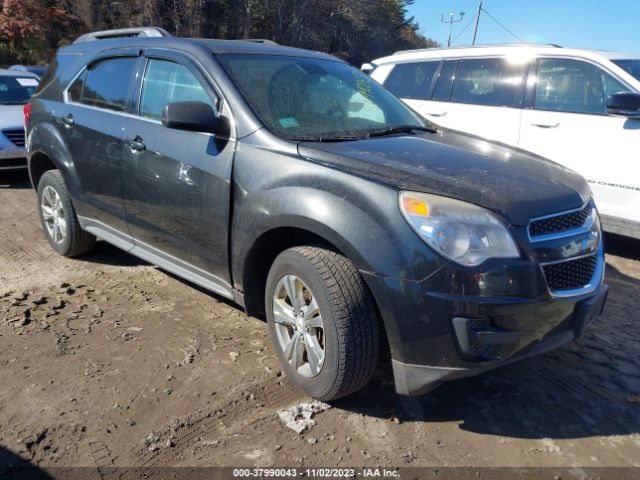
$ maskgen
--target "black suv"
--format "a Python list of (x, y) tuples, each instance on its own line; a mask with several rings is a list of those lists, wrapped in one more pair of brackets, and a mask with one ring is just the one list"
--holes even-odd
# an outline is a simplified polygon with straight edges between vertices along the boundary
[(373, 375), (380, 351), (389, 349), (398, 393), (423, 394), (444, 381), (473, 374), (557, 347), (582, 333), (585, 324), (600, 315), (608, 289), (603, 283), (604, 257), (599, 218), (586, 183), (579, 175), (545, 159), (459, 132), (433, 128), (373, 80), (347, 64), (328, 55), (258, 42), (141, 37), (84, 41), (61, 49), (26, 111), (30, 173), (45, 234), (55, 251), (69, 257), (89, 252), (98, 237), (164, 269), (236, 302), (251, 316), (266, 317), (275, 348), (288, 377), (311, 396), (329, 401), (361, 389)]

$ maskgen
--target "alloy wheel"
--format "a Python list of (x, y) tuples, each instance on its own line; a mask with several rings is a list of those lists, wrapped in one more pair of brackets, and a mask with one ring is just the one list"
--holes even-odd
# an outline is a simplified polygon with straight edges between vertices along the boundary
[(298, 277), (294, 275), (285, 275), (277, 282), (273, 296), (273, 317), (277, 339), (285, 358), (294, 370), (307, 379), (316, 377), (322, 369), (325, 358), (325, 344), (324, 325), (317, 302), (313, 294), (306, 284)]
[(60, 196), (54, 188), (50, 186), (46, 186), (42, 194), (41, 205), (40, 205), (44, 222), (48, 235), (55, 243), (60, 244), (64, 242), (67, 234), (67, 223), (63, 204)]

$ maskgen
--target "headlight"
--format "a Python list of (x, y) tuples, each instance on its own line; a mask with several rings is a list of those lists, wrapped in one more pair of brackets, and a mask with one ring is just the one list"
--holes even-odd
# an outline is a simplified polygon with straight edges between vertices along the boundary
[(400, 209), (411, 226), (427, 244), (444, 256), (464, 266), (476, 266), (490, 258), (520, 258), (519, 251), (510, 233), (500, 220), (489, 211), (472, 204), (440, 196), (410, 192), (401, 192), (399, 199)]

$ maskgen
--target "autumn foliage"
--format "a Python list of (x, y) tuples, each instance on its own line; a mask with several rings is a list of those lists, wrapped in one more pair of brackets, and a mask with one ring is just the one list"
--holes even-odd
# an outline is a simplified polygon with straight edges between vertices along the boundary
[(414, 0), (117, 0), (0, 0), (0, 64), (23, 63), (27, 64), (46, 63), (56, 49), (88, 31), (151, 25), (161, 26), (177, 36), (235, 39), (240, 38), (267, 38), (282, 44), (328, 52), (358, 64), (400, 49), (426, 47), (436, 44), (418, 33), (418, 25), (407, 17), (406, 7)]

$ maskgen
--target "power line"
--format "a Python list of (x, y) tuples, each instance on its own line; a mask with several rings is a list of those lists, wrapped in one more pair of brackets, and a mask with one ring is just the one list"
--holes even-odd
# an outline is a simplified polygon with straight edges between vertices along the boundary
[(467, 24), (463, 29), (451, 42), (451, 44), (454, 44), (467, 29), (471, 24), (474, 20), (478, 14), (479, 13), (476, 13)]
[(523, 43), (529, 43), (514, 33), (505, 26), (489, 13), (486, 9), (482, 8), (481, 10), (485, 13), (501, 27), (506, 31), (519, 40)]
[(454, 19), (454, 13), (450, 12), (448, 16), (448, 20), (445, 20), (446, 16), (446, 15), (442, 14), (441, 17), (441, 22), (444, 23), (449, 23), (450, 27), (449, 28), (449, 34), (447, 44), (448, 48), (451, 44), (451, 42), (452, 28), (454, 23), (457, 23), (462, 21), (465, 14), (465, 12), (460, 12), (459, 14), (460, 18), (458, 19)]

